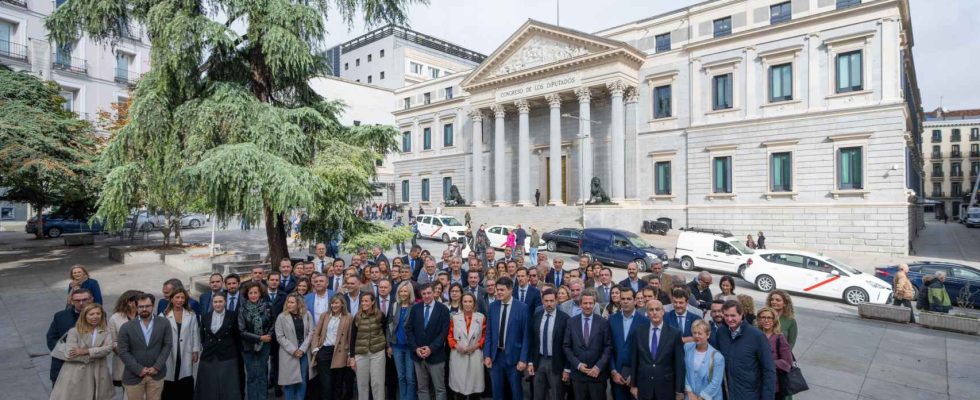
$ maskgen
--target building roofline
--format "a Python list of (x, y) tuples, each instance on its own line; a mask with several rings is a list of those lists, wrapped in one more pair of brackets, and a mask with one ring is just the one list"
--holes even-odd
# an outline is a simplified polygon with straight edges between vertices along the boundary
[(632, 25), (641, 24), (659, 19), (665, 17), (680, 13), (686, 13), (691, 11), (692, 9), (701, 7), (714, 2), (727, 1), (730, 0), (707, 0), (687, 6), (658, 14), (640, 19), (631, 21), (610, 27), (599, 30), (591, 34), (598, 36), (603, 36), (608, 34), (612, 31)]
[(394, 93), (395, 89), (391, 89), (384, 87), (374, 85), (355, 81), (332, 75), (324, 75), (322, 76), (318, 76), (314, 78), (328, 79), (354, 85), (360, 86), (371, 89), (393, 93)]
[(391, 36), (404, 40), (407, 40), (435, 50), (443, 52), (461, 59), (477, 63), (481, 63), (487, 56), (483, 54), (445, 40), (413, 30), (409, 28), (393, 24), (389, 24), (382, 27), (378, 28), (354, 38), (334, 47), (340, 47), (342, 53), (345, 53), (385, 38)]

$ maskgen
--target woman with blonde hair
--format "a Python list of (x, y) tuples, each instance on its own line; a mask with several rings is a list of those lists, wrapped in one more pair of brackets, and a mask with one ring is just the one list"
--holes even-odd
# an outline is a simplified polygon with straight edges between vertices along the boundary
[(172, 290), (170, 297), (170, 301), (161, 315), (169, 321), (173, 338), (172, 349), (166, 362), (166, 373), (162, 395), (162, 399), (168, 399), (179, 400), (193, 398), (194, 390), (194, 365), (198, 363), (201, 349), (201, 339), (198, 318), (189, 305), (189, 295), (185, 289), (179, 287)]
[(71, 294), (74, 290), (83, 288), (89, 290), (92, 294), (93, 302), (101, 305), (104, 304), (99, 282), (97, 280), (90, 278), (90, 275), (87, 269), (83, 265), (77, 264), (70, 267), (68, 295), (66, 308), (72, 308), (71, 299), (70, 300)]
[(685, 379), (686, 399), (722, 399), (722, 393), (721, 386), (725, 371), (725, 360), (723, 354), (709, 344), (711, 329), (709, 323), (702, 319), (692, 322), (691, 331), (694, 341), (684, 344), (685, 354), (684, 358), (686, 368)]
[(348, 368), (349, 353), (353, 320), (348, 310), (348, 306), (342, 295), (336, 295), (329, 301), (329, 310), (325, 312), (319, 317), (314, 335), (311, 344), (313, 365), (316, 369), (321, 393), (325, 397), (334, 397), (327, 394), (342, 392), (347, 385), (342, 380), (344, 376), (344, 368)]
[(53, 387), (50, 400), (111, 400), (115, 395), (109, 371), (107, 357), (113, 348), (113, 340), (107, 328), (106, 315), (101, 305), (95, 303), (84, 306), (75, 327), (67, 331), (63, 366)]
[(413, 359), (406, 331), (406, 327), (410, 320), (410, 311), (415, 302), (415, 290), (412, 281), (403, 281), (398, 286), (396, 293), (396, 304), (388, 316), (387, 331), (387, 336), (389, 343), (388, 351), (395, 364), (398, 387), (398, 399), (407, 400), (415, 400), (416, 392), (416, 384)]
[(742, 305), (746, 322), (751, 325), (755, 325), (756, 311), (754, 303), (754, 299), (750, 296), (743, 294), (741, 294), (736, 296), (737, 301)]
[(297, 293), (292, 293), (287, 297), (283, 307), (283, 311), (277, 316), (275, 324), (276, 340), (279, 345), (278, 364), (278, 379), (277, 384), (282, 386), (286, 400), (303, 400), (306, 392), (306, 386), (311, 374), (308, 354), (312, 339), (314, 329), (312, 316), (307, 309), (303, 296)]
[(773, 290), (767, 297), (766, 306), (773, 309), (777, 313), (780, 330), (785, 336), (790, 345), (791, 349), (794, 348), (798, 333), (797, 323), (795, 319), (795, 313), (792, 300), (789, 294), (783, 290)]
[(122, 387), (122, 378), (124, 367), (122, 360), (118, 356), (117, 343), (118, 333), (122, 325), (131, 320), (136, 318), (137, 313), (136, 306), (136, 297), (143, 292), (135, 290), (128, 290), (121, 295), (118, 299), (113, 313), (110, 317), (107, 324), (110, 334), (113, 339), (113, 355), (111, 363), (111, 373), (113, 385), (117, 387)]
[(563, 284), (557, 288), (557, 294), (556, 298), (559, 305), (571, 299), (571, 292), (568, 286)]
[[(775, 364), (777, 375), (790, 372), (792, 367), (794, 358), (789, 344), (785, 337), (782, 333), (777, 312), (769, 307), (763, 307), (756, 315), (757, 326), (766, 336), (770, 346), (771, 354)], [(781, 389), (779, 385), (779, 378), (776, 381), (776, 399), (783, 399), (787, 396), (781, 393)]]

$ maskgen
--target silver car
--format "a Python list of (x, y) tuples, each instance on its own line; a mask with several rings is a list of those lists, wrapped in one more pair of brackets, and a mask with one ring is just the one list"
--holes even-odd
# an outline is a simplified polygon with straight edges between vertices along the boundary
[[(142, 231), (147, 231), (159, 229), (166, 225), (166, 218), (164, 214), (160, 213), (150, 214), (146, 211), (138, 212), (136, 226)], [(182, 228), (188, 228), (195, 229), (204, 226), (208, 220), (208, 217), (199, 213), (190, 213), (182, 216), (181, 221)]]

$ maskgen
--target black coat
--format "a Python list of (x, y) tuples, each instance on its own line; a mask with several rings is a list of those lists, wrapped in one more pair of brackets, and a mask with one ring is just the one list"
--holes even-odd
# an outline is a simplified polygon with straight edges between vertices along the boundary
[[(55, 346), (60, 338), (66, 334), (71, 328), (75, 327), (79, 314), (72, 308), (68, 308), (55, 313), (54, 317), (46, 334), (47, 344), (49, 351), (53, 351)], [(52, 357), (50, 367), (50, 378), (52, 383), (56, 381), (62, 367), (64, 361)]]
[(217, 333), (211, 333), (211, 325), (213, 312), (209, 312), (202, 317), (201, 326), (201, 353), (200, 357), (201, 361), (224, 361), (236, 359), (241, 351), (239, 334), (237, 322), (237, 314), (233, 311), (226, 311), (222, 324)]
[(631, 379), (631, 385), (638, 388), (639, 400), (669, 400), (674, 399), (677, 393), (683, 393), (685, 389), (685, 355), (680, 331), (664, 323), (661, 325), (660, 338), (658, 342), (656, 358), (650, 353), (651, 331), (651, 321), (644, 321), (637, 325), (633, 325), (634, 337), (630, 370), (628, 375)]
[(413, 305), (405, 329), (409, 347), (412, 352), (412, 356), (415, 361), (422, 361), (415, 352), (417, 348), (428, 346), (432, 353), (425, 361), (431, 364), (436, 364), (447, 360), (447, 350), (448, 332), (450, 321), (448, 308), (444, 305), (437, 301), (433, 301), (428, 324), (424, 325), (424, 303), (420, 302)]
[[(563, 342), (569, 316), (556, 308), (554, 312), (554, 318), (552, 322), (552, 337), (550, 338), (552, 350), (552, 370), (554, 374), (560, 374), (565, 367), (565, 359), (563, 349)], [(531, 363), (537, 366), (540, 362), (541, 354), (541, 326), (545, 311), (543, 308), (539, 308), (533, 315), (530, 324), (529, 352), (528, 356)]]

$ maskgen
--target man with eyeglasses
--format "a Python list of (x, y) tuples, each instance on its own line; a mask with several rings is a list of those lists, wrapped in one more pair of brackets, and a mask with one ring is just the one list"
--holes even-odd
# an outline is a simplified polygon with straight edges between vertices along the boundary
[[(93, 302), (92, 292), (88, 289), (80, 288), (74, 290), (70, 297), (71, 307), (67, 308), (56, 313), (50, 325), (46, 335), (49, 351), (53, 351), (55, 346), (61, 337), (65, 335), (71, 328), (75, 327), (81, 311), (87, 305)], [(56, 358), (51, 358), (50, 369), (50, 378), (53, 386), (65, 361)]]

